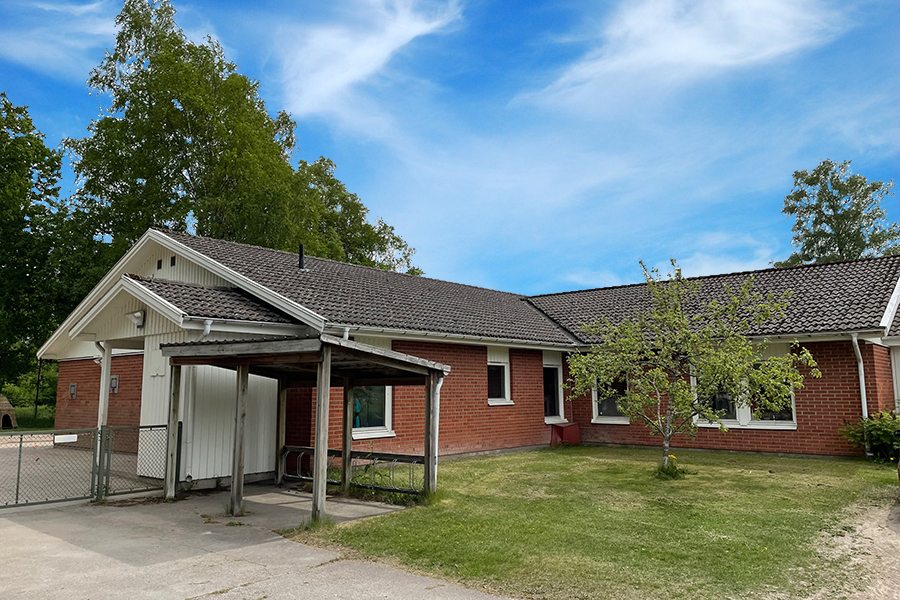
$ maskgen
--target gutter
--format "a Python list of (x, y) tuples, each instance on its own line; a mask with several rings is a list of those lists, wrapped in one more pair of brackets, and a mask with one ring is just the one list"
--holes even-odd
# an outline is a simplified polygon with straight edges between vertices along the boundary
[(862, 355), (859, 346), (858, 337), (858, 333), (852, 333), (851, 336), (852, 343), (857, 359), (858, 373), (861, 396), (861, 401), (862, 415), (864, 419), (868, 418), (868, 413), (866, 389), (866, 384), (864, 367)]
[(409, 340), (426, 341), (442, 341), (448, 343), (473, 344), (494, 344), (507, 346), (515, 348), (529, 348), (552, 349), (571, 353), (576, 347), (575, 345), (508, 338), (500, 338), (467, 334), (459, 334), (372, 326), (351, 325), (342, 323), (328, 323), (323, 332), (338, 337), (344, 336), (344, 332), (356, 332), (360, 335), (379, 337), (393, 337), (398, 336)]

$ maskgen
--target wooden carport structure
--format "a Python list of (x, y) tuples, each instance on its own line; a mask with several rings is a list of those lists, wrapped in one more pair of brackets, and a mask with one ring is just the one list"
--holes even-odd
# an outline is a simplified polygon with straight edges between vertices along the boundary
[[(317, 337), (263, 340), (259, 341), (193, 342), (161, 346), (162, 354), (169, 358), (171, 372), (165, 493), (167, 500), (175, 497), (178, 450), (177, 431), (180, 399), (181, 367), (188, 365), (211, 365), (237, 371), (236, 403), (230, 510), (232, 514), (241, 514), (243, 506), (243, 448), (249, 373), (277, 379), (279, 383), (279, 419), (277, 441), (279, 454), (285, 443), (285, 417), (287, 390), (293, 387), (316, 387), (312, 514), (314, 520), (325, 516), (325, 509), (330, 387), (343, 387), (342, 468), (342, 490), (349, 490), (353, 417), (351, 389), (356, 386), (425, 386), (425, 492), (434, 492), (437, 481), (438, 436), (440, 392), (444, 376), (450, 372), (449, 366), (398, 352), (322, 334)], [(281, 477), (281, 461), (276, 459), (279, 482)]]

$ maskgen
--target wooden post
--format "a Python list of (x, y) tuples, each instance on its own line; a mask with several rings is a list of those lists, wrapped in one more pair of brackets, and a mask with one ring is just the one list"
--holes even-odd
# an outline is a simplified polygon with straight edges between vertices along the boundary
[(175, 365), (170, 368), (170, 402), (167, 429), (167, 456), (165, 476), (165, 499), (170, 500), (175, 498), (177, 487), (176, 475), (178, 468), (178, 422), (180, 399), (181, 375), (181, 365)]
[(237, 371), (235, 427), (234, 434), (231, 493), (230, 504), (230, 514), (234, 516), (240, 516), (243, 511), (244, 456), (244, 429), (246, 414), (246, 406), (249, 378), (249, 365), (238, 365)]
[(110, 341), (105, 343), (101, 361), (101, 375), (100, 390), (98, 410), (98, 420), (97, 427), (102, 427), (108, 425), (108, 417), (111, 375), (111, 368), (112, 350)]
[(317, 368), (317, 397), (316, 402), (314, 456), (312, 512), (312, 519), (317, 520), (325, 517), (326, 479), (327, 475), (328, 427), (330, 387), (331, 375), (331, 347), (323, 344), (322, 353), (322, 361)]
[(437, 481), (439, 414), (440, 388), (444, 378), (435, 372), (430, 372), (427, 378), (426, 385), (425, 424), (425, 493), (432, 493), (436, 491)]
[(277, 424), (276, 455), (276, 485), (282, 485), (284, 477), (284, 465), (282, 461), (282, 457), (286, 440), (286, 414), (287, 388), (284, 380), (279, 380)]
[(354, 411), (352, 391), (352, 383), (351, 379), (345, 377), (343, 383), (343, 420), (342, 443), (342, 472), (341, 489), (344, 494), (349, 492), (352, 470), (352, 432), (354, 415)]

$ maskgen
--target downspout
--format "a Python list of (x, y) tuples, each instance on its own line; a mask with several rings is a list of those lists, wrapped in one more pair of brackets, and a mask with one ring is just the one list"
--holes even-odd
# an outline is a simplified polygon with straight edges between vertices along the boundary
[(343, 329), (343, 338), (344, 340), (348, 340), (349, 338), (349, 332), (350, 328), (345, 326)]
[(858, 373), (861, 396), (862, 417), (865, 419), (869, 417), (868, 413), (865, 375), (863, 359), (859, 346), (857, 333), (851, 333), (852, 343), (857, 359)]
[[(440, 423), (439, 425), (440, 417), (440, 395), (441, 389), (444, 383), (444, 376), (439, 374), (434, 392), (434, 409), (436, 413), (434, 438), (435, 456), (439, 463), (439, 435)], [(437, 471), (437, 463), (435, 466), (435, 474)]]

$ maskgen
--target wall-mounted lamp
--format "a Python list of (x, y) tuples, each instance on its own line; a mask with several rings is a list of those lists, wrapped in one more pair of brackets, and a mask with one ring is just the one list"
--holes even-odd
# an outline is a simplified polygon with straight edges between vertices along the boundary
[(77, 388), (77, 383), (70, 383), (69, 386), (69, 394), (71, 399), (75, 399), (76, 398)]
[(145, 310), (142, 309), (137, 311), (126, 313), (125, 317), (126, 316), (131, 318), (137, 328), (140, 329), (144, 327), (145, 317)]
[(110, 389), (111, 393), (116, 394), (118, 393), (119, 383), (119, 375), (112, 375), (110, 379)]

